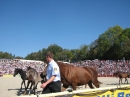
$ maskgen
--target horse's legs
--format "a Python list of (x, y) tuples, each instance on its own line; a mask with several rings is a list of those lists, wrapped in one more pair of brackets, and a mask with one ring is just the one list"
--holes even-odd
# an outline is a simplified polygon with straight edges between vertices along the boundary
[(99, 82), (98, 81), (94, 81), (93, 83), (96, 88), (99, 88)]
[(76, 89), (77, 84), (76, 83), (72, 83), (72, 86), (73, 90), (77, 90)]
[(25, 87), (25, 91), (27, 89), (26, 84), (24, 79), (23, 82)]
[(125, 79), (124, 85), (127, 80), (127, 84), (128, 84), (128, 80), (126, 76)]
[[(99, 84), (100, 82), (98, 80), (98, 75), (96, 71), (97, 70), (91, 69), (92, 70), (91, 73), (91, 80), (89, 81), (90, 85), (89, 87), (92, 88), (94, 88), (93, 85), (97, 88), (99, 88)], [(92, 83), (93, 83), (93, 84), (92, 85)]]
[(125, 77), (124, 85), (127, 79)]
[(61, 83), (61, 90), (62, 92), (66, 90), (68, 87), (69, 86), (63, 86), (65, 85)]
[(31, 81), (28, 81), (28, 87), (31, 82), (31, 85), (29, 89), (29, 94), (28, 92), (29, 96), (31, 93), (32, 85), (35, 84)]
[(22, 90), (22, 86), (24, 82), (22, 80), (21, 85), (20, 92)]
[(31, 80), (30, 84), (31, 82), (30, 91), (32, 89), (33, 83)]
[(88, 83), (88, 85), (91, 89), (95, 89), (94, 88), (92, 84), (92, 83), (91, 79)]
[(27, 82), (27, 87), (25, 89), (24, 96), (26, 94), (28, 87), (30, 83), (30, 81)]
[(65, 91), (67, 89), (63, 87), (61, 88), (61, 92)]
[(128, 79), (126, 77), (127, 81), (127, 85), (128, 83)]
[(37, 92), (36, 88), (37, 88), (38, 81), (35, 81), (34, 84), (33, 90), (34, 92), (34, 96)]
[(92, 78), (92, 82), (96, 88), (99, 88), (99, 83), (101, 83), (97, 80), (97, 76), (96, 78)]
[(85, 89), (87, 86), (87, 84), (85, 84)]
[(123, 84), (122, 81), (123, 78), (121, 78), (121, 84)]
[(25, 89), (24, 96), (26, 93), (27, 89), (26, 85), (25, 80), (23, 80), (21, 86), (24, 82)]
[(119, 78), (119, 86), (120, 84), (121, 78)]

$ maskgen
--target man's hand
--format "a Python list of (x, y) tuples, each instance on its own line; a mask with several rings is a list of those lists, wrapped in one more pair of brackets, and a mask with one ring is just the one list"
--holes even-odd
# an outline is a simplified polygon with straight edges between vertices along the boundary
[(45, 88), (47, 84), (51, 83), (54, 79), (55, 79), (56, 75), (53, 75), (49, 80), (41, 85), (41, 88)]
[(45, 88), (47, 84), (45, 83), (44, 82), (41, 86), (41, 88)]

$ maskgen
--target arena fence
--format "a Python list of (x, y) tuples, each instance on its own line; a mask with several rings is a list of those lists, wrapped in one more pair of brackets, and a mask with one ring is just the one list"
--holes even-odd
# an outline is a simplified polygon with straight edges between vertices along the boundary
[[(130, 97), (130, 85), (121, 85), (119, 86), (107, 87), (92, 89), (77, 90), (71, 92), (65, 91), (66, 92), (52, 93), (46, 94), (34, 95), (30, 95), (32, 96), (28, 95), (20, 96), (21, 97)], [(20, 97), (18, 96), (12, 96), (15, 97)]]
[(3, 77), (13, 77), (13, 75), (11, 74), (4, 74)]

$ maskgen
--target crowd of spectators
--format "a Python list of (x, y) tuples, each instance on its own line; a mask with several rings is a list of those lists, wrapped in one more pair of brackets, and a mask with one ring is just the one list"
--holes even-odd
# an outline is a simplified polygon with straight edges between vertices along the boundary
[(125, 72), (130, 73), (130, 60), (99, 60), (95, 59), (97, 60), (87, 60), (80, 62), (73, 63), (73, 65), (78, 66), (85, 66), (95, 68), (93, 69), (97, 70), (98, 74), (98, 76), (105, 76), (105, 77), (109, 76), (113, 76), (113, 73), (117, 71)]
[(13, 74), (15, 69), (15, 68), (19, 68), (24, 70), (25, 72), (28, 66), (29, 68), (29, 66), (36, 69), (38, 73), (39, 72), (42, 72), (44, 70), (45, 64), (44, 62), (40, 61), (35, 61), (29, 60), (31, 61), (26, 60), (28, 61), (24, 60), (18, 60), (14, 59), (16, 60), (12, 59), (0, 59), (0, 74), (1, 76), (5, 74)]
[[(81, 67), (84, 66), (91, 67), (95, 69), (96, 71), (97, 69), (98, 75), (99, 76), (113, 76), (113, 73), (117, 71), (128, 72), (130, 71), (130, 60), (101, 60), (95, 59), (97, 60), (87, 60), (79, 62), (77, 62), (69, 63), (72, 65)], [(46, 65), (47, 64), (41, 61), (40, 61), (30, 60), (32, 61), (24, 60), (25, 61), (21, 60), (7, 59), (0, 59), (0, 75), (2, 76), (4, 74), (13, 74), (15, 69), (16, 68), (20, 68), (26, 71), (26, 68), (30, 66), (31, 67), (36, 69), (38, 73), (39, 72), (42, 72), (44, 69)]]

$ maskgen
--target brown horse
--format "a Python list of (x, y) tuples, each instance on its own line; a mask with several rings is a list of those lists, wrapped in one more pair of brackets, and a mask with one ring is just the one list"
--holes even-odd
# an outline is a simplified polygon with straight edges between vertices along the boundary
[[(90, 88), (95, 88), (93, 87), (92, 82), (95, 85), (96, 88), (99, 88), (99, 84), (103, 84), (101, 82), (98, 81), (97, 77), (98, 78), (98, 74), (97, 71), (94, 68), (91, 68), (91, 67), (82, 67), (85, 68), (86, 70), (90, 72), (91, 76), (92, 76), (91, 81), (88, 84)], [(90, 83), (90, 84), (89, 84)]]
[[(97, 71), (94, 68), (91, 68), (91, 67), (82, 67), (89, 71), (93, 77), (92, 77), (92, 81), (89, 82), (88, 85), (89, 85), (89, 87), (91, 87), (91, 88), (95, 88), (93, 87), (92, 82), (93, 82), (94, 85), (98, 88), (99, 87), (99, 84), (102, 84), (101, 82), (99, 82), (97, 78), (98, 78), (98, 74)], [(87, 87), (87, 84), (85, 85), (85, 89)], [(89, 84), (90, 83), (90, 84)]]
[[(101, 82), (99, 82), (97, 78), (98, 78), (98, 74), (96, 70), (90, 67), (77, 67), (66, 63), (58, 62), (56, 63), (59, 65), (61, 77), (61, 81), (63, 85), (64, 89), (62, 87), (62, 91), (63, 91), (70, 86), (72, 86), (73, 90), (76, 90), (76, 86), (85, 85), (85, 88), (87, 83), (90, 88), (94, 88), (93, 85), (94, 84), (96, 88), (99, 88), (99, 84), (101, 84)], [(45, 75), (46, 73), (46, 68), (45, 68), (41, 76)]]
[(97, 89), (98, 87), (99, 89), (99, 85), (100, 83), (97, 79), (97, 74), (96, 70), (93, 69), (88, 67), (89, 68), (85, 67), (78, 67), (65, 63), (61, 62), (57, 62), (58, 65), (60, 69), (61, 79), (62, 84), (63, 82), (63, 87), (65, 88), (69, 88), (67, 87), (72, 86), (73, 90), (76, 90), (76, 86), (78, 86), (88, 84), (90, 88), (94, 88), (92, 84), (93, 83)]
[(122, 83), (123, 85), (122, 80), (124, 77), (125, 79), (124, 85), (127, 80), (127, 85), (128, 83), (128, 79), (126, 79), (130, 76), (129, 73), (125, 72), (117, 71), (113, 73), (113, 76), (119, 77), (119, 85), (121, 81), (121, 85)]

